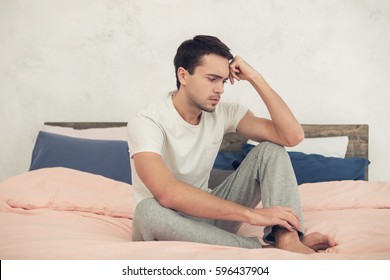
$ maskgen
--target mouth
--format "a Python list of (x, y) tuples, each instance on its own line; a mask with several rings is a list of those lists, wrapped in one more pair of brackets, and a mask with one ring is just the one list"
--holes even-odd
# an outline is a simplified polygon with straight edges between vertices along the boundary
[(219, 103), (220, 99), (221, 98), (210, 98), (212, 104), (215, 105)]

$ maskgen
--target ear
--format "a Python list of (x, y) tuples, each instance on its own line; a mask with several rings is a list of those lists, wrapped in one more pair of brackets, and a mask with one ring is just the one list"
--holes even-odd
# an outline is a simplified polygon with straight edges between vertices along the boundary
[(178, 79), (181, 85), (186, 85), (186, 79), (189, 74), (187, 70), (182, 67), (179, 67), (177, 71), (177, 73)]

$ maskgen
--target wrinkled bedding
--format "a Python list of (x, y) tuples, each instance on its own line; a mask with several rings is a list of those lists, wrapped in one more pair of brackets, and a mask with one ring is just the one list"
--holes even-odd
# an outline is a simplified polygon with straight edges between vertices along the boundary
[[(307, 233), (318, 231), (333, 236), (338, 246), (314, 254), (306, 255), (289, 252), (273, 248), (255, 249), (245, 249), (186, 242), (131, 242), (132, 210), (132, 189), (131, 185), (88, 173), (65, 168), (46, 168), (28, 172), (8, 179), (0, 183), (0, 256), (1, 260), (14, 259), (182, 259), (346, 259), (390, 259), (390, 182), (340, 181), (305, 184), (299, 186)], [(255, 236), (262, 234), (262, 228), (244, 224), (240, 230), (240, 235)]]

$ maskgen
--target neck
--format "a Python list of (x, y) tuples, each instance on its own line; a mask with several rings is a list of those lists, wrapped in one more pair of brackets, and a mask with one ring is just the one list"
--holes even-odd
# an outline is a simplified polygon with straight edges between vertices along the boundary
[(183, 119), (184, 120), (188, 123), (192, 125), (198, 125), (200, 121), (202, 110), (201, 110), (192, 104), (191, 103), (187, 98), (186, 100), (186, 95), (181, 89), (172, 95), (172, 103), (176, 110)]

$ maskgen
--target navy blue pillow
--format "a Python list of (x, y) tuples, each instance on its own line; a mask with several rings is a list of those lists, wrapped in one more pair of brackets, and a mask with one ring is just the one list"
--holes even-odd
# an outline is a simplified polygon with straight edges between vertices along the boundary
[(299, 185), (305, 183), (329, 181), (350, 180), (365, 180), (366, 169), (369, 163), (368, 159), (360, 158), (345, 158), (327, 157), (316, 154), (306, 154), (299, 152), (288, 152)]
[(33, 170), (50, 167), (65, 167), (104, 176), (116, 180), (131, 184), (131, 175), (129, 154), (128, 149), (128, 145), (126, 141), (110, 140), (93, 140), (70, 137), (41, 131), (38, 135), (32, 155), (32, 160), (30, 170)]
[[(365, 180), (366, 170), (370, 162), (364, 158), (345, 158), (327, 157), (316, 154), (307, 154), (299, 152), (288, 152), (296, 177), (298, 184), (329, 181), (350, 180)], [(243, 154), (247, 155), (254, 146), (249, 144), (243, 144)]]
[(245, 143), (242, 145), (242, 149), (243, 157), (245, 158), (248, 154), (255, 146), (247, 143)]
[(216, 169), (225, 170), (233, 170), (237, 169), (243, 159), (243, 156), (241, 152), (227, 151), (219, 151), (218, 153), (213, 167)]

